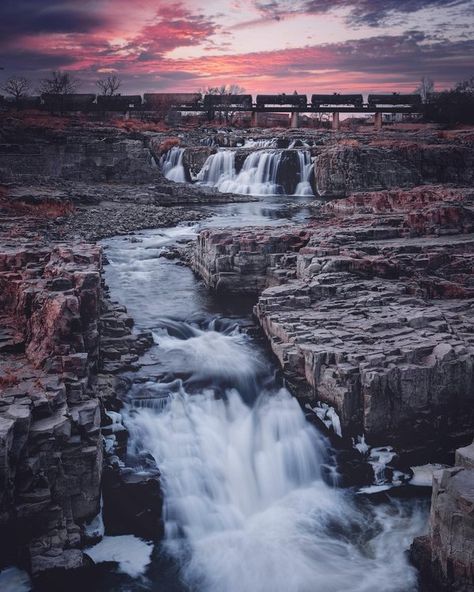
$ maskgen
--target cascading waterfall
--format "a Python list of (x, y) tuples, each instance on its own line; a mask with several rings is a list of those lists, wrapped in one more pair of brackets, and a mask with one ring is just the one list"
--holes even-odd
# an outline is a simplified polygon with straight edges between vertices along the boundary
[[(321, 475), (327, 443), (307, 421), (296, 400), (283, 388), (279, 388), (248, 338), (235, 327), (216, 330), (215, 324), (207, 323), (200, 328), (184, 322), (167, 325), (169, 330), (154, 334), (161, 356), (180, 359), (179, 365), (193, 374), (189, 380), (146, 385), (152, 398), (154, 387), (159, 399), (168, 388), (167, 404), (135, 409), (127, 421), (135, 447), (151, 451), (162, 473), (165, 496), (165, 547), (181, 565), (183, 578), (190, 589), (202, 592), (319, 592), (338, 592), (344, 590), (359, 592), (395, 592), (416, 590), (416, 571), (407, 563), (402, 550), (420, 528), (422, 516), (409, 516), (402, 505), (376, 509), (375, 513), (357, 507), (347, 494), (326, 484)], [(248, 393), (249, 383), (259, 386), (256, 393)]]
[(202, 183), (216, 188), (220, 191), (248, 195), (277, 195), (285, 193), (282, 186), (277, 183), (278, 166), (281, 160), (281, 151), (275, 151), (259, 150), (251, 153), (247, 156), (239, 173), (236, 173), (235, 164), (235, 151), (229, 150), (222, 150), (209, 157), (197, 178)]
[(160, 166), (165, 177), (170, 180), (176, 182), (186, 182), (186, 176), (183, 164), (184, 148), (173, 147), (160, 157)]
[(219, 188), (222, 183), (235, 178), (235, 151), (223, 150), (209, 156), (197, 176), (198, 181), (206, 185)]
[(299, 175), (300, 180), (296, 188), (294, 195), (297, 196), (309, 196), (313, 195), (313, 190), (309, 181), (313, 165), (309, 151), (303, 150), (299, 150), (297, 151), (299, 166)]
[[(274, 144), (275, 140), (246, 140), (246, 146), (259, 148), (247, 155), (240, 170), (237, 174), (235, 161), (236, 157), (236, 150), (226, 149), (221, 149), (208, 157), (201, 170), (195, 178), (197, 182), (207, 186), (216, 188), (221, 192), (227, 192), (246, 195), (263, 196), (282, 195), (286, 193), (284, 186), (278, 177), (283, 151), (274, 149), (262, 149)], [(310, 196), (314, 194), (309, 180), (313, 166), (309, 150), (292, 149), (296, 154), (296, 165), (294, 174), (298, 181), (293, 196)], [(167, 179), (177, 182), (187, 182), (186, 172), (183, 164), (184, 148), (173, 147), (161, 157), (160, 164), (164, 175)]]
[[(159, 257), (160, 248), (190, 232), (180, 227), (162, 232), (152, 231), (142, 234), (139, 243), (120, 238), (109, 241), (107, 279), (112, 291), (126, 304), (140, 327), (152, 329), (156, 345), (147, 355), (146, 364), (130, 393), (128, 409), (123, 415), (130, 433), (130, 452), (151, 451), (160, 469), (164, 494), (165, 539), (163, 548), (154, 554), (172, 559), (171, 589), (190, 592), (415, 592), (417, 575), (404, 554), (414, 536), (423, 532), (426, 511), (410, 501), (374, 504), (350, 490), (341, 490), (327, 483), (328, 466), (336, 470), (326, 439), (307, 421), (297, 401), (277, 382), (274, 366), (257, 347), (255, 341), (241, 331), (237, 322), (215, 316), (213, 300), (206, 304), (201, 287), (189, 270)], [(137, 589), (126, 583), (124, 590), (151, 590), (161, 583), (137, 579)], [(150, 578), (161, 577), (155, 565), (147, 574)], [(151, 560), (147, 550), (143, 565)], [(361, 439), (361, 452), (367, 448)]]
[[(257, 150), (251, 153), (246, 157), (239, 173), (236, 172), (235, 159), (235, 150), (221, 150), (209, 156), (197, 177), (197, 181), (205, 185), (217, 188), (219, 191), (247, 195), (263, 196), (268, 195), (285, 195), (285, 188), (278, 180), (279, 167), (282, 160), (283, 150)], [(294, 195), (299, 196), (312, 196), (313, 192), (309, 180), (313, 165), (310, 154), (307, 150), (295, 150), (297, 157), (297, 168), (295, 174), (299, 180)]]

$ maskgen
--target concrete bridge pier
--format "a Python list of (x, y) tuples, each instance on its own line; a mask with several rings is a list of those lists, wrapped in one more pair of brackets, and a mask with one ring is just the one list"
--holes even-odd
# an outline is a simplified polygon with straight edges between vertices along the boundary
[(298, 112), (292, 112), (291, 115), (290, 126), (292, 129), (296, 129), (299, 128), (299, 116)]
[(339, 112), (333, 112), (332, 117), (332, 128), (334, 131), (338, 131), (339, 129), (340, 120), (339, 116)]
[(258, 127), (258, 112), (254, 111), (251, 114), (251, 127)]
[(382, 114), (381, 112), (377, 112), (374, 116), (374, 128), (376, 131), (380, 131), (382, 128)]

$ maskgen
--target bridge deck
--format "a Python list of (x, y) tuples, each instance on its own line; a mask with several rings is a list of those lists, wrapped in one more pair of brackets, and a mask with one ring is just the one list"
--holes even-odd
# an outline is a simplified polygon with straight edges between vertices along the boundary
[(265, 112), (274, 113), (333, 113), (337, 112), (342, 113), (421, 113), (420, 107), (406, 106), (379, 106), (375, 107), (365, 104), (361, 107), (349, 106), (327, 106), (315, 107), (309, 104), (304, 107), (299, 106), (258, 106), (254, 103), (251, 108), (240, 106), (214, 106), (211, 108), (205, 108), (202, 106), (183, 106), (175, 105), (170, 108), (177, 111), (190, 112), (229, 111), (238, 112), (252, 112), (261, 113)]

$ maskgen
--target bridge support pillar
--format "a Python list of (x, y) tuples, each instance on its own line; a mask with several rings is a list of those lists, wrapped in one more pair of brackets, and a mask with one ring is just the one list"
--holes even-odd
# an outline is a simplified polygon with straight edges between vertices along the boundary
[(298, 112), (292, 112), (291, 115), (290, 126), (292, 129), (296, 129), (299, 128), (299, 116)]
[(251, 114), (251, 127), (258, 127), (258, 122), (259, 124), (258, 117), (258, 112), (254, 111)]
[(374, 116), (374, 128), (376, 131), (380, 131), (382, 128), (382, 114), (381, 112), (377, 112)]
[(340, 118), (339, 117), (339, 112), (333, 112), (332, 117), (332, 128), (334, 131), (338, 131), (339, 129)]

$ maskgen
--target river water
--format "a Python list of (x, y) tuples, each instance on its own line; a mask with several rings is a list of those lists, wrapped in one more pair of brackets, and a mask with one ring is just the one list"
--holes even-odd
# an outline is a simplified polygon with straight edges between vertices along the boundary
[[(149, 590), (162, 592), (411, 592), (417, 590), (417, 574), (405, 554), (414, 536), (423, 532), (426, 522), (426, 504), (413, 500), (374, 502), (352, 490), (339, 488), (324, 475), (337, 473), (328, 441), (307, 421), (297, 401), (285, 390), (274, 362), (245, 329), (251, 324), (250, 302), (223, 301), (214, 296), (188, 268), (159, 256), (163, 248), (194, 237), (201, 227), (275, 224), (303, 220), (307, 214), (304, 201), (297, 210), (286, 207), (288, 199), (271, 197), (255, 203), (214, 206), (212, 217), (198, 225), (140, 232), (136, 243), (123, 236), (105, 242), (109, 264), (105, 270), (112, 297), (125, 304), (139, 327), (153, 330), (155, 345), (145, 357), (130, 394), (132, 403), (124, 418), (131, 434), (131, 448), (151, 451), (161, 471), (164, 492), (165, 540), (157, 549), (143, 543), (133, 560), (132, 537), (116, 538), (116, 548), (123, 544), (122, 558), (117, 552), (118, 568), (103, 572), (102, 590)], [(107, 544), (113, 548), (115, 539), (106, 537)]]

